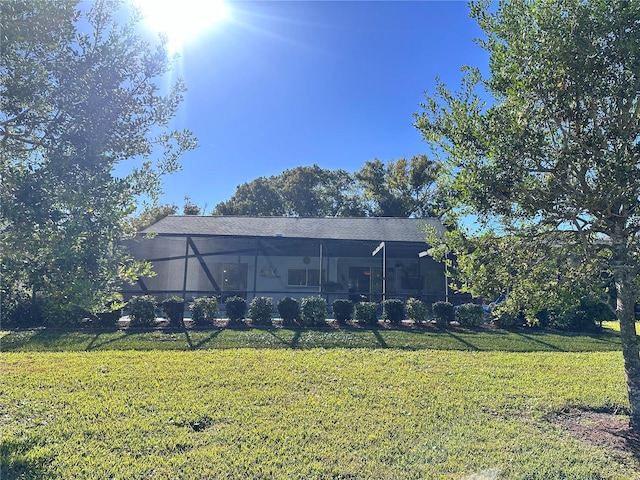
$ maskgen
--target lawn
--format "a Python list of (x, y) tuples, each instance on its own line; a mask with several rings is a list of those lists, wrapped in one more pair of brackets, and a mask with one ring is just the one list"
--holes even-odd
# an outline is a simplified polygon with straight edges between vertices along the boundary
[[(224, 330), (172, 333), (142, 332), (143, 339), (131, 339), (121, 332), (63, 334), (23, 332), (22, 345), (13, 332), (2, 338), (2, 379), (0, 397), (2, 440), (2, 478), (159, 479), (182, 478), (455, 478), (556, 478), (640, 478), (640, 464), (631, 456), (581, 442), (551, 420), (559, 412), (577, 408), (623, 412), (627, 403), (620, 351), (608, 351), (613, 333), (597, 336), (540, 336), (510, 343), (520, 350), (529, 344), (531, 352), (490, 351), (489, 340), (500, 337), (478, 332), (443, 333), (378, 330)], [(584, 352), (566, 351), (571, 340), (591, 347)], [(451, 350), (428, 347), (431, 343), (454, 344)], [(259, 338), (274, 340), (259, 348)], [(245, 341), (250, 348), (233, 347)]]
[(6, 332), (0, 339), (0, 350), (4, 352), (13, 351), (65, 351), (158, 350), (202, 350), (235, 348), (282, 349), (341, 348), (428, 350), (502, 351), (519, 352), (548, 351), (571, 352), (596, 351), (616, 351), (621, 350), (619, 336), (613, 325), (599, 334), (552, 333), (531, 329), (512, 331), (480, 328), (476, 329), (453, 328), (445, 330), (400, 328), (317, 328), (313, 329), (265, 328), (215, 328), (204, 330), (103, 330), (70, 332), (41, 329)]

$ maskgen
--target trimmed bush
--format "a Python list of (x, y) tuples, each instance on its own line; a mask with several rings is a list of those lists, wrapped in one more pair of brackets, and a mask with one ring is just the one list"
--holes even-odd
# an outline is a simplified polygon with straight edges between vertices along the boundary
[(0, 303), (1, 323), (4, 328), (42, 325), (44, 321), (42, 312), (43, 300), (37, 297), (33, 298), (25, 292), (8, 292), (4, 289), (0, 295)]
[(122, 309), (105, 312), (100, 312), (95, 314), (96, 324), (101, 327), (105, 327), (114, 326), (121, 316), (122, 310)]
[(404, 317), (404, 304), (401, 300), (397, 299), (387, 299), (382, 302), (383, 309), (382, 316), (383, 320), (391, 322), (393, 324), (400, 324)]
[(353, 319), (354, 307), (353, 302), (347, 299), (336, 299), (332, 305), (333, 314), (336, 321), (340, 324), (344, 324), (348, 320)]
[(522, 325), (523, 323), (522, 319), (510, 312), (500, 310), (492, 312), (492, 321), (497, 327), (505, 329), (513, 328)]
[(273, 309), (273, 299), (269, 297), (254, 297), (251, 302), (249, 309), (249, 317), (255, 325), (267, 325), (271, 324), (271, 320)]
[(113, 292), (100, 296), (99, 300), (93, 309), (94, 315), (93, 320), (96, 325), (103, 327), (114, 326), (121, 316), (122, 310), (126, 305), (126, 304), (123, 300), (122, 294), (118, 292)]
[(130, 326), (149, 326), (153, 325), (156, 317), (156, 301), (155, 297), (147, 295), (142, 296), (135, 296), (130, 299), (128, 303), (129, 316), (130, 320)]
[(183, 325), (185, 304), (184, 299), (176, 296), (171, 297), (166, 299), (161, 302), (161, 306), (169, 321), (173, 325)]
[(451, 322), (455, 319), (454, 306), (449, 302), (439, 301), (432, 304), (433, 315), (436, 325), (440, 327), (445, 327)]
[(225, 303), (227, 316), (230, 322), (234, 323), (240, 321), (244, 318), (247, 311), (247, 303), (245, 299), (241, 297), (237, 296), (228, 297)]
[(325, 299), (321, 297), (308, 297), (302, 299), (301, 306), (301, 316), (302, 324), (306, 326), (320, 326), (325, 323), (327, 314), (327, 303)]
[(291, 325), (298, 319), (300, 314), (298, 301), (294, 298), (290, 297), (286, 297), (279, 300), (277, 305), (278, 313), (283, 322), (284, 325)]
[(455, 310), (455, 317), (461, 326), (476, 326), (482, 324), (482, 316), (483, 314), (482, 305), (470, 303), (465, 304), (461, 305)]
[(421, 300), (413, 298), (409, 298), (405, 305), (405, 314), (406, 318), (413, 320), (415, 323), (420, 324), (428, 319), (428, 309), (426, 305)]
[(191, 311), (191, 318), (193, 322), (199, 325), (212, 323), (218, 311), (218, 303), (216, 297), (203, 297), (199, 298), (196, 298), (190, 303), (189, 308)]
[(548, 323), (549, 327), (557, 329), (578, 332), (596, 332), (600, 330), (602, 321), (616, 318), (608, 304), (595, 300), (581, 299), (579, 305), (564, 311), (559, 308), (552, 308), (548, 309)]
[(46, 299), (42, 304), (42, 313), (45, 325), (51, 327), (75, 327), (84, 323), (92, 315), (89, 311), (79, 306), (62, 303), (58, 300), (54, 299)]
[(377, 312), (378, 304), (375, 302), (361, 302), (354, 305), (354, 316), (355, 320), (362, 324), (371, 325), (376, 325), (378, 320), (377, 317)]

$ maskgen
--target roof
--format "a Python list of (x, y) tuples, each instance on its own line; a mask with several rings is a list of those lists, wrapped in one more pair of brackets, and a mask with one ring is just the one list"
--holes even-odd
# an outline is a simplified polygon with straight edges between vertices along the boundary
[(434, 225), (441, 233), (444, 229), (438, 218), (417, 219), (413, 218), (375, 217), (351, 218), (336, 217), (318, 218), (296, 217), (258, 217), (236, 216), (198, 216), (170, 215), (152, 225), (142, 232), (146, 234), (173, 235), (205, 235), (220, 236), (277, 237), (322, 239), (391, 241), (406, 242), (425, 242), (425, 234), (422, 228), (424, 224)]

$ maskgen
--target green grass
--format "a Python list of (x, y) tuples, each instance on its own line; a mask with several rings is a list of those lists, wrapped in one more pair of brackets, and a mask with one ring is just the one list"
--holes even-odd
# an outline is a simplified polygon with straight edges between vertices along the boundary
[(423, 350), (509, 351), (514, 352), (553, 351), (571, 352), (594, 351), (616, 351), (621, 349), (618, 333), (609, 329), (599, 334), (548, 333), (534, 330), (521, 330), (514, 332), (499, 330), (473, 330), (455, 329), (440, 331), (435, 330), (385, 329), (290, 329), (276, 328), (254, 329), (225, 329), (170, 331), (118, 331), (70, 332), (43, 330), (28, 330), (12, 332), (0, 337), (0, 351), (87, 351), (126, 350), (200, 350), (242, 348), (295, 349), (326, 348), (349, 348)]
[(599, 335), (554, 334), (523, 330), (518, 332), (455, 330), (448, 331), (371, 329), (268, 329), (222, 329), (163, 332), (61, 332), (34, 330), (0, 333), (0, 429), (2, 433), (1, 478), (62, 479), (104, 479), (303, 478), (464, 479), (480, 473), (486, 478), (569, 479), (640, 479), (639, 460), (582, 443), (547, 418), (567, 408), (625, 410), (627, 402), (618, 333), (609, 328)]
[(479, 472), (499, 473), (501, 478), (640, 478), (638, 462), (582, 443), (544, 419), (547, 414), (571, 407), (600, 408), (623, 408), (626, 403), (620, 353), (529, 353), (339, 349), (236, 349), (185, 352), (167, 351), (141, 352), (2, 353), (2, 391), (0, 397), (3, 478), (92, 479), (117, 478), (238, 478), (461, 478)]
[[(620, 331), (620, 326), (618, 321), (606, 321), (602, 323), (603, 327), (607, 330), (618, 332)], [(639, 336), (640, 334), (640, 322), (636, 322), (635, 327), (636, 325), (636, 332)]]

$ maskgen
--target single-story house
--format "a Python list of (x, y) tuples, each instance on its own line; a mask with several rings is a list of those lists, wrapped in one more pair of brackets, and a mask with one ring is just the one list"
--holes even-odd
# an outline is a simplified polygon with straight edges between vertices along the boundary
[(134, 258), (151, 261), (156, 276), (140, 279), (137, 285), (123, 287), (124, 298), (147, 293), (161, 299), (175, 295), (190, 300), (195, 297), (216, 295), (222, 301), (231, 295), (240, 295), (249, 301), (256, 296), (272, 297), (275, 304), (282, 297), (302, 298), (317, 295), (324, 296), (329, 304), (338, 298), (378, 301), (388, 298), (419, 298), (430, 304), (447, 296), (444, 265), (420, 253), (428, 250), (422, 225), (429, 224), (443, 232), (443, 225), (436, 219), (394, 218), (318, 218), (219, 216), (188, 216), (170, 215), (150, 226), (134, 239), (125, 242)]

